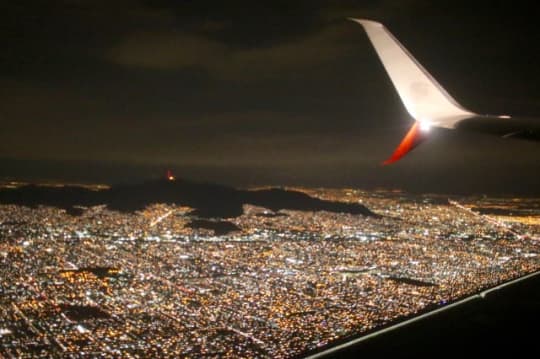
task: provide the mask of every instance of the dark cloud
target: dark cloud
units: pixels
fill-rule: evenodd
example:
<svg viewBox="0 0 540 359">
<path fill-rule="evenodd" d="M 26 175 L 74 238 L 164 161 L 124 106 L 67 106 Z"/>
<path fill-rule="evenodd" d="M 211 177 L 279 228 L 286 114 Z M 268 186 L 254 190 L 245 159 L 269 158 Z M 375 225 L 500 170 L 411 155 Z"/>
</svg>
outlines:
<svg viewBox="0 0 540 359">
<path fill-rule="evenodd" d="M 169 31 L 149 33 L 134 33 L 110 50 L 108 59 L 117 64 L 132 67 L 137 67 L 160 70 L 202 70 L 218 80 L 260 82 L 270 79 L 283 79 L 290 75 L 339 61 L 345 56 L 351 53 L 352 35 L 351 27 L 347 24 L 341 23 L 301 37 L 268 46 L 261 46 L 250 48 L 231 47 L 226 43 L 217 41 L 207 37 Z"/>
</svg>

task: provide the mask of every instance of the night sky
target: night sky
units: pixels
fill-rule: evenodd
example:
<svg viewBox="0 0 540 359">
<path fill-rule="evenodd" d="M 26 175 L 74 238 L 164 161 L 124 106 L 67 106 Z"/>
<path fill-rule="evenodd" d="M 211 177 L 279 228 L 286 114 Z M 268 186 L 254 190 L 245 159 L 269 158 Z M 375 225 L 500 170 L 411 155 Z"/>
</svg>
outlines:
<svg viewBox="0 0 540 359">
<path fill-rule="evenodd" d="M 540 33 L 536 11 L 518 1 L 425 1 L 421 0 L 381 1 L 130 1 L 69 0 L 27 1 L 3 1 L 0 10 L 0 178 L 76 180 L 81 181 L 122 181 L 159 176 L 164 168 L 174 168 L 179 177 L 233 184 L 302 184 L 320 186 L 386 187 L 425 192 L 439 192 L 540 195 L 540 144 L 465 133 L 436 130 L 431 139 L 395 165 L 383 168 L 378 164 L 389 156 L 412 123 L 361 27 L 345 17 L 367 18 L 383 22 L 462 106 L 479 113 L 540 116 Z"/>
</svg>

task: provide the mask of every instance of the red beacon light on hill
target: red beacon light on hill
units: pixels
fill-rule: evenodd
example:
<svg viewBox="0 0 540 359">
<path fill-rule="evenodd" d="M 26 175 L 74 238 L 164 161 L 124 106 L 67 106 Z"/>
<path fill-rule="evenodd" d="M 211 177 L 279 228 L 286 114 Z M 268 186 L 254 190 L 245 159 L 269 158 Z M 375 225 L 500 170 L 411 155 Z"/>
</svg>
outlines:
<svg viewBox="0 0 540 359">
<path fill-rule="evenodd" d="M 174 181 L 175 180 L 175 176 L 173 175 L 171 170 L 169 169 L 166 174 L 166 179 L 170 181 Z"/>
</svg>

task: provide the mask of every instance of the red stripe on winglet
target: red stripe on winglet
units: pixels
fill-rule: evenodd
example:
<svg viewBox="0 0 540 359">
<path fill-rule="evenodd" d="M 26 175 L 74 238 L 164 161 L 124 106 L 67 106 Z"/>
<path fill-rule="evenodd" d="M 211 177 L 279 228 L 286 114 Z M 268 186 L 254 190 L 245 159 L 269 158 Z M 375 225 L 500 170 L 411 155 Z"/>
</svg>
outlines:
<svg viewBox="0 0 540 359">
<path fill-rule="evenodd" d="M 418 121 L 416 121 L 403 139 L 390 158 L 383 162 L 382 165 L 388 165 L 394 163 L 400 159 L 406 154 L 416 147 L 417 145 L 421 143 L 424 138 Z"/>
</svg>

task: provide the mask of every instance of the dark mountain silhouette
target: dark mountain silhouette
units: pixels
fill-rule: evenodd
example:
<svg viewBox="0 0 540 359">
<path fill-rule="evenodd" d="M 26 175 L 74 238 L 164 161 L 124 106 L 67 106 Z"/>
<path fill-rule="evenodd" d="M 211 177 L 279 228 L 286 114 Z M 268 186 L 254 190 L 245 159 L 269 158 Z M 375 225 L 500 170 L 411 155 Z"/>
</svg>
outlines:
<svg viewBox="0 0 540 359">
<path fill-rule="evenodd" d="M 186 225 L 191 228 L 202 229 L 206 229 L 213 230 L 215 235 L 219 236 L 220 235 L 224 235 L 233 232 L 242 230 L 238 226 L 231 222 L 227 221 L 214 221 L 202 219 L 195 219 Z"/>
<path fill-rule="evenodd" d="M 360 204 L 321 200 L 301 192 L 275 188 L 255 191 L 237 189 L 225 186 L 179 180 L 174 181 L 156 180 L 139 184 L 121 185 L 114 186 L 108 189 L 97 191 L 75 186 L 53 187 L 30 185 L 14 188 L 6 188 L 0 189 L 0 203 L 35 207 L 39 205 L 51 206 L 64 209 L 69 213 L 76 216 L 84 213 L 79 206 L 90 206 L 106 204 L 109 209 L 124 212 L 132 212 L 143 209 L 150 204 L 158 203 L 184 205 L 193 208 L 192 216 L 204 218 L 234 218 L 243 214 L 243 204 L 250 204 L 266 208 L 275 212 L 284 209 L 307 211 L 326 211 L 339 213 L 360 214 L 366 216 L 379 216 Z"/>
<path fill-rule="evenodd" d="M 111 315 L 100 308 L 96 306 L 85 305 L 71 304 L 60 304 L 59 306 L 66 316 L 70 319 L 74 321 L 82 321 L 90 319 L 99 318 L 109 318 Z"/>
<path fill-rule="evenodd" d="M 284 209 L 306 211 L 324 211 L 366 215 L 367 216 L 376 215 L 368 209 L 364 205 L 343 202 L 327 201 L 312 197 L 302 192 L 272 188 L 272 189 L 253 191 L 244 191 L 247 203 L 267 208 L 275 212 Z"/>
</svg>

